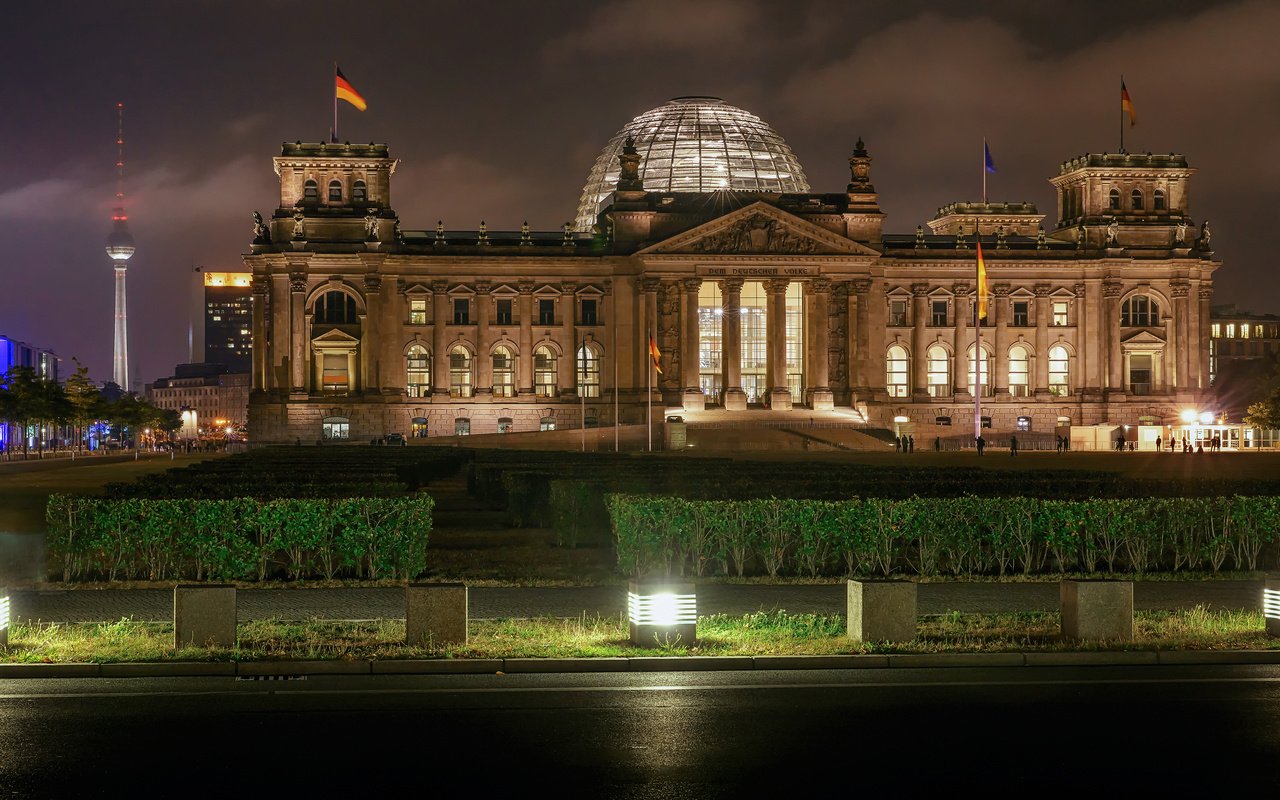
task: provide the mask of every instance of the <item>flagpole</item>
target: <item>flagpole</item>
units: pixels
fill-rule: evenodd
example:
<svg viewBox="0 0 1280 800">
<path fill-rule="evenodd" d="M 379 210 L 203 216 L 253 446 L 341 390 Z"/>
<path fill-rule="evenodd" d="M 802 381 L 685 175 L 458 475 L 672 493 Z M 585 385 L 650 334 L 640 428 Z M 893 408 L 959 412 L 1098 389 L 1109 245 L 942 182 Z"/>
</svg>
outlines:
<svg viewBox="0 0 1280 800">
<path fill-rule="evenodd" d="M 983 199 L 984 206 L 988 202 L 987 181 L 987 141 L 984 136 L 983 143 L 984 143 L 981 172 L 982 170 Z"/>
<path fill-rule="evenodd" d="M 333 63 L 334 69 L 331 90 L 333 94 L 333 125 L 331 131 L 331 142 L 336 144 L 338 141 L 338 100 L 336 92 L 336 85 L 338 66 L 335 59 Z"/>
<path fill-rule="evenodd" d="M 581 448 L 584 454 L 586 450 L 585 443 L 585 424 L 586 420 L 585 413 L 585 405 L 586 393 L 585 388 L 587 351 L 585 347 L 585 336 L 582 345 L 578 350 L 582 366 L 579 381 L 579 387 L 581 423 Z"/>
<path fill-rule="evenodd" d="M 1122 97 L 1121 110 L 1119 120 L 1119 127 L 1120 153 L 1123 154 L 1125 152 L 1124 147 L 1124 118 L 1125 112 L 1124 108 L 1123 97 L 1125 90 L 1123 78 L 1121 74 L 1122 90 Z"/>
<path fill-rule="evenodd" d="M 981 347 L 980 312 L 982 291 L 980 269 L 981 259 L 980 230 L 978 226 L 978 220 L 975 216 L 975 246 L 978 256 L 975 266 L 975 298 L 973 319 L 975 324 L 975 353 L 973 362 L 975 373 L 975 447 L 977 447 L 977 441 L 981 436 L 981 394 L 982 390 L 981 375 L 981 368 L 983 361 Z M 985 184 L 985 139 L 984 141 L 984 186 Z"/>
<path fill-rule="evenodd" d="M 653 371 L 654 367 L 653 360 L 651 353 L 651 345 L 653 341 L 652 329 L 650 329 L 646 347 L 645 360 L 647 364 L 646 376 L 647 378 L 647 417 L 648 451 L 652 453 L 652 393 Z"/>
<path fill-rule="evenodd" d="M 616 351 L 618 346 L 617 325 L 617 317 L 613 314 L 614 310 L 612 300 L 609 305 L 609 312 L 612 317 L 613 330 L 612 345 L 614 349 L 613 360 L 613 379 L 614 409 L 615 453 L 619 452 L 620 421 L 619 414 L 619 394 L 618 381 L 619 359 Z"/>
</svg>

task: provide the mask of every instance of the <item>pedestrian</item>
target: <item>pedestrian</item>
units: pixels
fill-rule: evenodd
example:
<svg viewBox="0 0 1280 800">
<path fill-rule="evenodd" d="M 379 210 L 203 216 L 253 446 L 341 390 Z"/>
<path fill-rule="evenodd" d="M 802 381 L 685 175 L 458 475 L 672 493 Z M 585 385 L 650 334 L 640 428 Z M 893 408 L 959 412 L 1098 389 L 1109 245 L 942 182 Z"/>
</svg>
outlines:
<svg viewBox="0 0 1280 800">
<path fill-rule="evenodd" d="M 902 448 L 902 436 L 896 436 L 894 441 L 895 447 L 895 452 L 901 452 Z"/>
<path fill-rule="evenodd" d="M 939 436 L 935 436 L 934 447 L 934 452 L 940 452 L 941 449 L 940 438 Z"/>
<path fill-rule="evenodd" d="M 1155 441 L 1155 448 L 1157 451 L 1161 451 L 1162 440 L 1161 436 L 1158 435 Z"/>
<path fill-rule="evenodd" d="M 908 451 L 912 453 L 914 452 L 914 438 L 911 434 L 908 438 Z"/>
<path fill-rule="evenodd" d="M 1011 435 L 1010 440 L 1010 452 L 1011 456 L 1016 456 L 1018 449 L 1018 443 L 1016 435 Z"/>
<path fill-rule="evenodd" d="M 976 439 L 976 444 L 978 455 L 981 456 L 984 454 L 985 446 L 985 440 L 980 434 Z"/>
</svg>

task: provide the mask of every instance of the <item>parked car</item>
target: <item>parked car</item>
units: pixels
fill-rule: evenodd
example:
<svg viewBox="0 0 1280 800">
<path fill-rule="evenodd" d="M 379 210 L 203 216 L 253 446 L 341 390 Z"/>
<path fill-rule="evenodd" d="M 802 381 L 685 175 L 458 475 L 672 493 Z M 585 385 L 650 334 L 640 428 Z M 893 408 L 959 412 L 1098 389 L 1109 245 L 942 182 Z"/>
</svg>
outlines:
<svg viewBox="0 0 1280 800">
<path fill-rule="evenodd" d="M 407 446 L 407 442 L 405 436 L 401 433 L 389 433 L 384 438 L 386 445 L 399 446 Z"/>
</svg>

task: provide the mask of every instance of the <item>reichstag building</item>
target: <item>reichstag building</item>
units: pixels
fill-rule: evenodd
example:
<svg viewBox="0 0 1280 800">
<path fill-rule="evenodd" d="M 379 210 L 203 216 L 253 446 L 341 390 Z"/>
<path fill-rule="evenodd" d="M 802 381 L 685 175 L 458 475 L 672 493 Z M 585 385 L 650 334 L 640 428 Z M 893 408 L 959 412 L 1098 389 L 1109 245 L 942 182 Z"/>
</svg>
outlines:
<svg viewBox="0 0 1280 800">
<path fill-rule="evenodd" d="M 839 412 L 882 428 L 897 422 L 973 430 L 975 372 L 980 372 L 984 422 L 996 430 L 1052 431 L 1066 425 L 1171 423 L 1208 388 L 1209 316 L 1215 261 L 1207 223 L 1196 226 L 1188 216 L 1191 167 L 1177 154 L 1092 153 L 1066 160 L 1049 182 L 1057 189 L 1057 218 L 1048 222 L 1031 204 L 956 202 L 906 233 L 886 233 L 868 149 L 859 141 L 849 158 L 850 180 L 844 192 L 815 193 L 784 139 L 757 116 L 715 98 L 684 96 L 634 118 L 605 146 L 589 173 L 574 222 L 557 231 L 460 231 L 401 224 L 390 197 L 396 162 L 386 144 L 286 143 L 274 163 L 280 186 L 279 207 L 265 220 L 255 213 L 255 239 L 244 260 L 253 277 L 253 385 L 249 436 L 256 442 L 366 441 L 391 432 L 430 437 L 644 422 L 651 396 L 655 415 L 677 408 L 698 415 Z M 975 240 L 980 237 L 990 286 L 989 314 L 975 338 Z M 650 334 L 661 354 L 661 372 L 650 371 Z"/>
</svg>

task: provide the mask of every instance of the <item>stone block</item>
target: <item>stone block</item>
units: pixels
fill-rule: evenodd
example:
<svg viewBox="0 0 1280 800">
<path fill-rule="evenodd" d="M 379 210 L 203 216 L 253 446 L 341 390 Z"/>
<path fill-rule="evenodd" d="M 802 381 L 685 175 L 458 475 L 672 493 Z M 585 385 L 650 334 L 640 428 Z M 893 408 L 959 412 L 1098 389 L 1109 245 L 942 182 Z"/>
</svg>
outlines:
<svg viewBox="0 0 1280 800">
<path fill-rule="evenodd" d="M 174 591 L 174 615 L 175 647 L 196 646 L 219 647 L 234 647 L 236 643 L 237 604 L 235 587 L 230 585 L 206 584 L 176 585 Z"/>
<path fill-rule="evenodd" d="M 409 646 L 466 644 L 468 638 L 468 586 L 460 583 L 446 584 L 411 584 L 406 587 L 406 642 Z"/>
<path fill-rule="evenodd" d="M 847 629 L 849 638 L 859 642 L 904 642 L 913 640 L 916 636 L 917 608 L 917 588 L 915 583 L 907 581 L 861 581 L 849 580 L 847 584 Z"/>
<path fill-rule="evenodd" d="M 1071 639 L 1129 641 L 1134 638 L 1133 583 L 1129 581 L 1099 580 L 1062 580 L 1060 586 L 1061 635 Z"/>
<path fill-rule="evenodd" d="M 1263 606 L 1267 635 L 1273 637 L 1280 637 L 1280 577 L 1269 577 L 1264 581 Z"/>
</svg>

